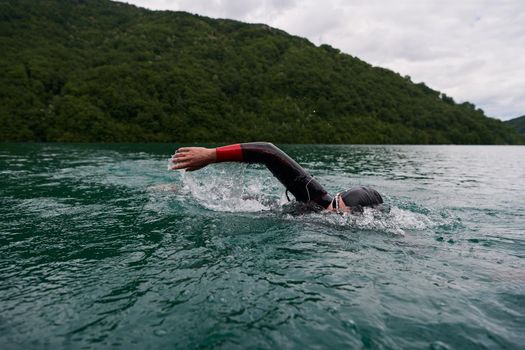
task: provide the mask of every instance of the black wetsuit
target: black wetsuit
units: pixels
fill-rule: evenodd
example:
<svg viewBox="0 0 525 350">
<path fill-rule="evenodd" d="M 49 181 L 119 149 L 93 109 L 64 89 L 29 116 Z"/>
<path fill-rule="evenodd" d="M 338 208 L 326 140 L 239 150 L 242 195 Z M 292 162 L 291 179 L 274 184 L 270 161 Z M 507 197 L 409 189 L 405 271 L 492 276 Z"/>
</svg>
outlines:
<svg viewBox="0 0 525 350">
<path fill-rule="evenodd" d="M 217 148 L 217 162 L 230 161 L 234 161 L 265 164 L 272 173 L 286 188 L 289 192 L 293 194 L 297 201 L 304 202 L 313 202 L 326 209 L 332 202 L 333 198 L 324 188 L 321 184 L 296 162 L 279 148 L 270 143 L 264 142 L 256 142 L 252 143 L 247 143 L 231 145 Z M 348 206 L 357 207 L 372 206 L 383 203 L 381 196 L 377 191 L 366 187 L 355 187 L 342 193 L 342 199 Z"/>
<path fill-rule="evenodd" d="M 303 168 L 289 156 L 271 143 L 258 143 L 245 143 L 240 145 L 243 153 L 244 161 L 250 163 L 260 163 L 265 164 L 272 173 L 298 201 L 305 202 L 312 201 L 325 208 L 331 203 L 332 198 L 319 182 L 314 178 Z"/>
</svg>

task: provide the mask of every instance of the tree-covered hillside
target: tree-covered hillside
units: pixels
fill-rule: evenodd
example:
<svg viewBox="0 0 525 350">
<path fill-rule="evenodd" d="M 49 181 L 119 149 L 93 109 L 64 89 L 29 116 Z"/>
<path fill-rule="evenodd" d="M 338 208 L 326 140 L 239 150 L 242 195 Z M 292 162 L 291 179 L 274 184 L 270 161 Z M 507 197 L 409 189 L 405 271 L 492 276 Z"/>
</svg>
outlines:
<svg viewBox="0 0 525 350">
<path fill-rule="evenodd" d="M 264 25 L 249 24 L 228 20 L 218 20 L 177 12 L 156 12 L 106 0 L 0 0 L 0 141 L 95 141 L 114 142 L 159 141 L 194 142 L 201 141 L 224 142 L 263 140 L 285 143 L 523 143 L 524 139 L 504 123 L 487 117 L 471 103 L 456 104 L 452 98 L 386 69 L 377 68 L 327 45 L 317 47 L 308 41 Z"/>
<path fill-rule="evenodd" d="M 507 124 L 515 128 L 520 134 L 525 135 L 525 115 L 523 116 L 506 121 Z"/>
</svg>

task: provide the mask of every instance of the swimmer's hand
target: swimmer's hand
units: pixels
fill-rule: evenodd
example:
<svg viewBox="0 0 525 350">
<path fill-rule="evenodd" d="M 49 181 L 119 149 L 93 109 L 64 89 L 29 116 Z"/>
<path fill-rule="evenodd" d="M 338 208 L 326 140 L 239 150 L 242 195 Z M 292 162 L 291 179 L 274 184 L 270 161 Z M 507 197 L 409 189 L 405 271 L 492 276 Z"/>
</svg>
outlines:
<svg viewBox="0 0 525 350">
<path fill-rule="evenodd" d="M 211 163 L 216 162 L 216 151 L 214 148 L 210 149 L 202 147 L 184 147 L 178 149 L 172 157 L 171 162 L 175 164 L 171 168 L 171 170 L 178 170 L 185 169 L 188 171 L 192 171 L 200 169 Z"/>
</svg>

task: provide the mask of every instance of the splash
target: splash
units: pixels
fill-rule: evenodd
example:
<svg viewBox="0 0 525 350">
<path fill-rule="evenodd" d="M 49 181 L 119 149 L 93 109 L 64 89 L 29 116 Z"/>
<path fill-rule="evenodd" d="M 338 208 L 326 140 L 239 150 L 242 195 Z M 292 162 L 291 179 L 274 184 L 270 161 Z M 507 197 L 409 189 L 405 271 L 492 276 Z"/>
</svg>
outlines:
<svg viewBox="0 0 525 350">
<path fill-rule="evenodd" d="M 360 214 L 346 214 L 340 215 L 327 212 L 313 212 L 300 203 L 293 202 L 288 203 L 282 186 L 264 169 L 248 167 L 247 165 L 229 164 L 221 164 L 195 172 L 181 172 L 182 192 L 192 197 L 196 204 L 210 210 L 222 212 L 254 212 L 273 211 L 287 219 L 345 228 L 358 231 L 377 231 L 404 237 L 409 232 L 437 229 L 441 227 L 457 223 L 458 219 L 452 217 L 446 213 L 423 208 L 411 203 L 407 203 L 391 198 L 387 200 L 391 205 L 382 210 L 367 208 Z"/>
<path fill-rule="evenodd" d="M 350 232 L 367 231 L 381 232 L 397 236 L 405 236 L 410 233 L 420 232 L 427 230 L 438 230 L 443 227 L 447 227 L 452 225 L 457 226 L 461 220 L 445 212 L 431 211 L 424 213 L 414 211 L 395 206 L 382 210 L 371 208 L 364 208 L 364 212 L 357 214 L 352 214 L 348 213 L 340 214 L 336 214 L 332 212 L 326 212 L 312 213 L 305 215 L 296 215 L 288 213 L 285 216 L 288 220 L 306 222 L 316 225 L 325 225 L 330 228 L 341 228 Z"/>
<path fill-rule="evenodd" d="M 183 186 L 183 190 L 190 194 L 199 204 L 208 209 L 216 211 L 233 212 L 252 212 L 269 211 L 279 206 L 283 203 L 274 196 L 269 194 L 274 186 L 268 185 L 267 176 L 245 176 L 247 165 L 239 165 L 223 164 L 204 169 L 197 172 L 181 172 L 181 178 Z"/>
</svg>

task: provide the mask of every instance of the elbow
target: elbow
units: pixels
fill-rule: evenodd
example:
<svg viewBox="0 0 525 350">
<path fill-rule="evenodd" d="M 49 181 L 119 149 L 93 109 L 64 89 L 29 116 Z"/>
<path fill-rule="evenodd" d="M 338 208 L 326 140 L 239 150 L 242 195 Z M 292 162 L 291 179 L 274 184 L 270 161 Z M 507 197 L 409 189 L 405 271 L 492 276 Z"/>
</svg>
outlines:
<svg viewBox="0 0 525 350">
<path fill-rule="evenodd" d="M 275 159 L 283 156 L 284 152 L 277 147 L 273 144 L 268 142 L 256 142 L 252 143 L 242 144 L 243 153 L 247 162 L 263 163 L 267 164 Z"/>
<path fill-rule="evenodd" d="M 280 149 L 272 143 L 268 142 L 257 142 L 257 144 L 260 148 L 273 151 L 277 151 Z"/>
</svg>

